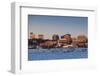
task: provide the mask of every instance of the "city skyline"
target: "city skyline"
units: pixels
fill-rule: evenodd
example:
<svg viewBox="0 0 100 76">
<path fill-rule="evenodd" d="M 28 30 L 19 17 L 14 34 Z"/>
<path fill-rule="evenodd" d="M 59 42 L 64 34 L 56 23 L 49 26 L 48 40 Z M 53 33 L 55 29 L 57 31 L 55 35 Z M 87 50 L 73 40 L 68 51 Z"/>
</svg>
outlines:
<svg viewBox="0 0 100 76">
<path fill-rule="evenodd" d="M 42 34 L 46 37 L 44 38 L 49 38 L 49 39 L 53 37 L 50 37 L 54 34 L 58 34 L 60 36 L 66 34 L 71 34 L 73 36 L 83 35 L 87 36 L 88 32 L 87 34 L 88 26 L 88 18 L 86 17 L 81 17 L 67 16 L 49 16 L 45 15 L 47 16 L 41 15 L 28 15 L 28 26 L 29 32 L 33 32 L 35 34 Z"/>
</svg>

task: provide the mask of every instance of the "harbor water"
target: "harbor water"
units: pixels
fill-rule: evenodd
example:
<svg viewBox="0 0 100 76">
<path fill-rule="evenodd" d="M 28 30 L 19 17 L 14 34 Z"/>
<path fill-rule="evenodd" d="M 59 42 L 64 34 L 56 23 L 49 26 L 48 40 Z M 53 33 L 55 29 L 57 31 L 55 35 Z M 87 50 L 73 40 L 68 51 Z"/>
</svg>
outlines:
<svg viewBox="0 0 100 76">
<path fill-rule="evenodd" d="M 63 59 L 77 59 L 84 58 L 88 58 L 88 48 L 55 48 L 51 49 L 28 49 L 28 61 L 39 60 L 50 60 Z"/>
</svg>

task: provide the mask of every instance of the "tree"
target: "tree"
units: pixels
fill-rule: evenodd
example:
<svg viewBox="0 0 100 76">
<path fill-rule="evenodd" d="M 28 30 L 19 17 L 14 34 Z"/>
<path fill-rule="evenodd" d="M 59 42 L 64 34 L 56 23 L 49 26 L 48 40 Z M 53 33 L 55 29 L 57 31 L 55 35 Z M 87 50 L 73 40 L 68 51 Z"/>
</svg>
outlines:
<svg viewBox="0 0 100 76">
<path fill-rule="evenodd" d="M 71 44 L 72 43 L 72 39 L 70 34 L 65 34 L 64 37 L 67 41 L 67 44 Z"/>
<path fill-rule="evenodd" d="M 88 40 L 86 36 L 84 35 L 79 35 L 77 38 L 77 46 L 80 47 L 87 47 Z"/>
<path fill-rule="evenodd" d="M 54 34 L 52 37 L 52 40 L 59 40 L 59 35 L 58 34 Z"/>
</svg>

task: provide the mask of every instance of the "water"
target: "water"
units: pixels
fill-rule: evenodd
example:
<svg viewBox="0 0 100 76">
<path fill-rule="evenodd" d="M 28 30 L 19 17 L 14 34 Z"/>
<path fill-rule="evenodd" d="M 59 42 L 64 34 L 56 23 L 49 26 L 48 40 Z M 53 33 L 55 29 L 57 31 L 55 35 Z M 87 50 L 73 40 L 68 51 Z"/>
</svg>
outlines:
<svg viewBox="0 0 100 76">
<path fill-rule="evenodd" d="M 88 58 L 88 49 L 86 48 L 66 48 L 68 49 L 61 48 L 57 49 L 59 48 L 54 49 L 56 48 L 52 49 L 28 49 L 28 59 L 29 61 L 36 60 L 49 60 L 62 59 L 75 59 L 84 58 Z"/>
</svg>

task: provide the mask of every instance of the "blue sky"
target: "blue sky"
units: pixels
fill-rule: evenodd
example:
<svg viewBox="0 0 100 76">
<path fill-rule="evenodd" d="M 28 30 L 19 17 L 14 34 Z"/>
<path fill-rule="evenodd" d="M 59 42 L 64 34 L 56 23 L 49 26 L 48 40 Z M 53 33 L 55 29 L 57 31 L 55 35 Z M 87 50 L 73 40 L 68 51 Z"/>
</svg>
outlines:
<svg viewBox="0 0 100 76">
<path fill-rule="evenodd" d="M 54 34 L 58 34 L 60 36 L 66 34 L 71 34 L 72 36 L 76 36 L 81 35 L 79 34 L 86 35 L 87 37 L 88 27 L 88 19 L 87 17 L 83 17 L 69 16 L 50 16 L 36 15 L 28 15 L 28 30 L 29 32 L 33 32 L 35 34 L 43 34 L 45 38 L 50 38 L 48 39 L 52 38 L 53 33 Z"/>
</svg>

